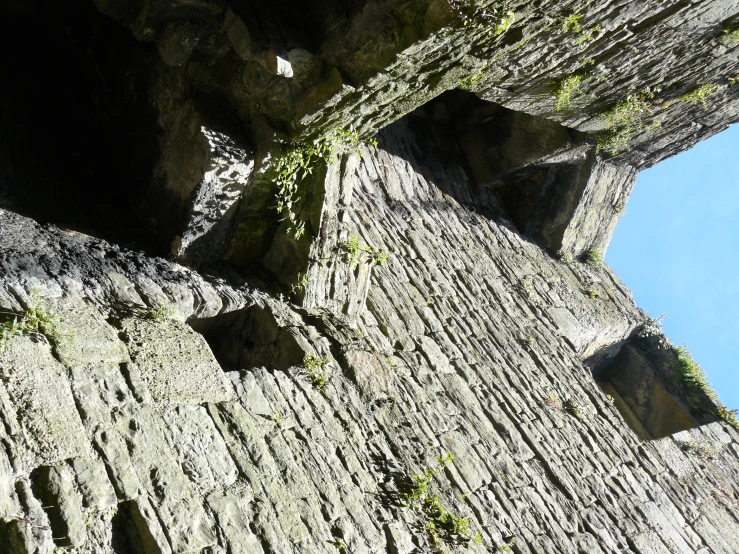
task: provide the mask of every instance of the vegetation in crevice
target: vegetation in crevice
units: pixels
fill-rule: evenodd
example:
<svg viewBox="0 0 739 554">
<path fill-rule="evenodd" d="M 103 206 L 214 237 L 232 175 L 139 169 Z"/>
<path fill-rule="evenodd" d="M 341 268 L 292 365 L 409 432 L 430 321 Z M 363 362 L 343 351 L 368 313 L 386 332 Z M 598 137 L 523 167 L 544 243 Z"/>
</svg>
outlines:
<svg viewBox="0 0 739 554">
<path fill-rule="evenodd" d="M 308 270 L 299 274 L 298 273 L 297 283 L 293 284 L 290 289 L 290 294 L 294 300 L 300 297 L 300 295 L 306 291 L 308 284 Z"/>
<path fill-rule="evenodd" d="M 661 372 L 666 382 L 673 390 L 673 394 L 683 402 L 691 416 L 700 417 L 713 415 L 739 430 L 739 419 L 736 414 L 739 410 L 727 408 L 720 400 L 717 393 L 710 383 L 706 374 L 685 345 L 675 346 L 664 334 L 661 321 L 665 314 L 657 318 L 647 318 L 637 336 L 642 340 L 649 341 L 644 343 L 648 351 L 655 347 L 648 344 L 656 345 L 658 351 L 664 350 L 673 354 L 667 358 L 656 358 L 652 357 L 651 361 L 656 369 L 663 367 L 668 371 Z"/>
<path fill-rule="evenodd" d="M 302 371 L 311 383 L 320 393 L 325 394 L 326 380 L 325 368 L 329 362 L 328 359 L 319 358 L 309 354 L 304 357 Z"/>
<path fill-rule="evenodd" d="M 580 24 L 581 15 L 577 14 L 572 14 L 565 19 L 562 27 L 564 32 L 579 33 L 583 30 Z"/>
<path fill-rule="evenodd" d="M 700 86 L 688 93 L 680 97 L 679 101 L 690 103 L 695 106 L 699 105 L 704 109 L 708 109 L 707 99 L 715 95 L 720 87 L 718 84 L 713 83 L 709 83 Z"/>
<path fill-rule="evenodd" d="M 691 407 L 691 411 L 700 416 L 707 412 L 702 398 L 704 394 L 716 404 L 716 415 L 722 420 L 739 429 L 739 422 L 736 409 L 729 409 L 720 402 L 718 394 L 708 380 L 707 376 L 702 368 L 694 359 L 686 345 L 672 346 L 672 350 L 676 354 L 678 361 L 677 371 L 685 402 Z"/>
<path fill-rule="evenodd" d="M 28 307 L 22 313 L 8 312 L 0 312 L 0 319 L 5 320 L 0 323 L 0 353 L 4 351 L 13 337 L 24 335 L 43 337 L 53 346 L 59 344 L 63 338 L 57 329 L 55 323 L 56 317 L 46 311 L 38 291 L 32 291 Z"/>
<path fill-rule="evenodd" d="M 602 28 L 599 24 L 593 27 L 582 31 L 579 35 L 576 42 L 580 45 L 591 41 L 595 39 L 598 34 L 602 32 Z"/>
<path fill-rule="evenodd" d="M 555 91 L 556 105 L 557 110 L 560 111 L 570 106 L 572 97 L 580 88 L 583 77 L 577 74 L 573 74 L 562 79 Z"/>
<path fill-rule="evenodd" d="M 695 361 L 687 347 L 684 345 L 671 347 L 676 355 L 678 360 L 677 373 L 684 391 L 684 398 L 693 408 L 698 409 L 702 403 L 702 395 L 704 394 L 714 401 L 718 400 L 718 395 L 709 382 L 705 373 L 699 364 Z"/>
<path fill-rule="evenodd" d="M 573 33 L 578 35 L 576 41 L 579 46 L 595 39 L 597 34 L 601 32 L 603 28 L 599 25 L 596 25 L 590 28 L 586 29 L 583 28 L 580 23 L 581 15 L 577 14 L 572 14 L 565 19 L 563 23 L 562 28 L 565 33 Z"/>
<path fill-rule="evenodd" d="M 361 262 L 370 262 L 379 265 L 383 265 L 387 263 L 388 257 L 386 252 L 378 248 L 370 246 L 361 241 L 355 234 L 341 245 L 346 263 L 353 268 Z"/>
<path fill-rule="evenodd" d="M 739 410 L 735 409 L 729 409 L 723 405 L 719 405 L 718 410 L 718 416 L 724 421 L 733 427 L 739 430 L 739 419 L 737 415 Z"/>
<path fill-rule="evenodd" d="M 438 496 L 429 494 L 429 489 L 433 480 L 443 469 L 454 461 L 454 456 L 448 452 L 438 457 L 436 465 L 425 469 L 422 474 L 413 474 L 408 489 L 402 492 L 406 506 L 412 509 L 422 517 L 423 528 L 429 543 L 437 552 L 449 552 L 449 548 L 458 548 L 463 545 L 482 544 L 482 536 L 479 532 L 472 536 L 470 529 L 471 524 L 470 520 L 445 509 Z"/>
<path fill-rule="evenodd" d="M 658 121 L 648 125 L 645 120 L 654 115 L 654 98 L 662 90 L 658 87 L 646 87 L 641 92 L 629 95 L 605 114 L 607 133 L 598 139 L 596 153 L 603 151 L 615 155 L 629 148 L 629 143 L 635 133 L 653 128 L 659 125 Z"/>
<path fill-rule="evenodd" d="M 561 248 L 557 253 L 557 257 L 562 264 L 566 265 L 571 265 L 574 260 L 572 253 Z"/>
<path fill-rule="evenodd" d="M 157 321 L 165 319 L 171 319 L 175 315 L 175 311 L 174 307 L 163 302 L 159 301 L 156 308 L 149 309 L 141 314 L 141 317 L 148 320 Z"/>
<path fill-rule="evenodd" d="M 602 251 L 597 249 L 591 249 L 584 253 L 583 259 L 586 264 L 595 267 L 600 267 L 603 265 L 603 261 L 604 255 Z"/>
<path fill-rule="evenodd" d="M 733 28 L 729 27 L 722 30 L 721 41 L 724 45 L 731 46 L 739 44 L 739 28 Z"/>
<path fill-rule="evenodd" d="M 287 233 L 292 232 L 297 241 L 305 232 L 306 221 L 300 218 L 296 208 L 303 197 L 299 194 L 300 184 L 307 176 L 311 175 L 316 167 L 323 162 L 327 162 L 334 157 L 341 151 L 359 153 L 362 145 L 377 146 L 376 140 L 372 139 L 366 140 L 362 139 L 356 130 L 350 130 L 338 129 L 319 139 L 309 142 L 289 144 L 275 160 L 273 169 L 274 173 L 274 181 L 277 186 L 274 208 L 280 216 L 279 222 L 287 221 Z"/>
<path fill-rule="evenodd" d="M 703 461 L 715 459 L 718 455 L 718 451 L 713 446 L 689 440 L 687 441 L 683 441 L 679 443 L 681 450 L 690 454 L 694 455 Z"/>
<path fill-rule="evenodd" d="M 594 299 L 596 299 L 600 297 L 600 295 L 597 289 L 590 287 L 589 288 L 583 289 L 584 294 L 586 294 L 589 298 Z"/>
<path fill-rule="evenodd" d="M 339 552 L 346 552 L 347 548 L 346 544 L 343 538 L 339 538 L 336 540 L 329 543 L 336 548 Z"/>
<path fill-rule="evenodd" d="M 561 401 L 557 395 L 553 393 L 551 393 L 545 398 L 544 403 L 546 407 L 552 410 L 558 411 L 562 411 L 563 406 Z"/>
<path fill-rule="evenodd" d="M 489 35 L 500 35 L 506 32 L 511 26 L 515 19 L 515 12 L 504 7 L 494 6 L 479 7 L 471 3 L 463 2 L 459 0 L 447 0 L 452 11 L 462 22 L 464 26 L 469 26 L 485 32 Z"/>
<path fill-rule="evenodd" d="M 562 410 L 579 419 L 582 414 L 582 406 L 578 403 L 570 399 L 563 401 L 562 404 Z"/>
<path fill-rule="evenodd" d="M 470 90 L 474 89 L 477 84 L 484 78 L 484 72 L 487 67 L 486 66 L 470 74 L 459 82 L 458 87 L 466 90 Z"/>
</svg>

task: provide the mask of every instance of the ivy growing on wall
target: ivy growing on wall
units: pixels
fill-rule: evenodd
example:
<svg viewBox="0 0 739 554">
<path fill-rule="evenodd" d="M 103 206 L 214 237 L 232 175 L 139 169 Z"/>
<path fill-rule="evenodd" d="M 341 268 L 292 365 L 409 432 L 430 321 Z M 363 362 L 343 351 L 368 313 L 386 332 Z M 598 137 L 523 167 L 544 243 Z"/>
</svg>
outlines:
<svg viewBox="0 0 739 554">
<path fill-rule="evenodd" d="M 279 221 L 288 221 L 287 233 L 292 233 L 297 241 L 304 233 L 306 221 L 300 217 L 296 209 L 302 198 L 300 191 L 300 183 L 321 163 L 336 157 L 341 152 L 352 152 L 359 153 L 362 145 L 378 146 L 376 140 L 372 139 L 363 140 L 356 130 L 337 129 L 325 136 L 310 142 L 306 142 L 289 144 L 275 160 L 274 169 L 274 181 L 277 186 L 274 208 L 281 217 Z"/>
</svg>

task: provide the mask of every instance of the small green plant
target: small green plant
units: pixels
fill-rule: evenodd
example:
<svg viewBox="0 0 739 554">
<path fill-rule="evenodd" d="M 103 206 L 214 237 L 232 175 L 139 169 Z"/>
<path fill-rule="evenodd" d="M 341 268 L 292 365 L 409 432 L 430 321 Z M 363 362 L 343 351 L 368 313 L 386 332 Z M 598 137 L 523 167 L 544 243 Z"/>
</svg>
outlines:
<svg viewBox="0 0 739 554">
<path fill-rule="evenodd" d="M 517 538 L 513 537 L 506 540 L 505 543 L 497 546 L 497 551 L 500 552 L 513 552 L 513 548 L 512 548 L 516 543 L 516 539 Z"/>
<path fill-rule="evenodd" d="M 613 208 L 615 213 L 620 216 L 624 214 L 625 212 L 625 204 L 621 203 L 614 205 Z"/>
<path fill-rule="evenodd" d="M 276 412 L 274 415 L 274 420 L 277 425 L 280 425 L 282 418 L 281 414 L 280 412 Z"/>
<path fill-rule="evenodd" d="M 570 106 L 572 95 L 579 90 L 583 76 L 574 74 L 576 75 L 570 75 L 562 79 L 555 91 L 556 105 L 556 109 L 560 111 Z"/>
<path fill-rule="evenodd" d="M 727 28 L 722 30 L 722 34 L 721 41 L 724 45 L 731 46 L 739 43 L 739 28 L 735 29 Z"/>
<path fill-rule="evenodd" d="M 427 496 L 424 500 L 424 509 L 426 513 L 432 521 L 440 523 L 444 527 L 452 533 L 467 536 L 469 532 L 470 524 L 470 520 L 447 511 L 442 506 L 438 496 Z"/>
<path fill-rule="evenodd" d="M 343 539 L 344 538 L 338 538 L 338 539 L 332 542 L 331 541 L 331 545 L 335 547 L 341 552 L 346 552 L 347 547 Z"/>
<path fill-rule="evenodd" d="M 647 126 L 645 118 L 654 115 L 654 98 L 662 90 L 657 87 L 646 87 L 641 92 L 629 95 L 605 114 L 607 133 L 598 139 L 596 153 L 603 151 L 615 155 L 629 148 L 629 143 L 634 133 L 643 130 L 648 130 L 658 125 L 659 121 Z"/>
<path fill-rule="evenodd" d="M 438 496 L 432 496 L 428 494 L 432 480 L 445 467 L 454 461 L 454 456 L 448 452 L 437 458 L 437 464 L 424 470 L 423 474 L 412 474 L 412 484 L 408 491 L 403 494 L 407 507 L 412 507 L 424 516 L 424 529 L 430 543 L 439 550 L 446 551 L 445 545 L 449 546 L 482 542 L 482 536 L 478 533 L 470 538 L 470 519 L 446 510 L 443 506 Z"/>
<path fill-rule="evenodd" d="M 484 68 L 473 73 L 462 79 L 459 83 L 459 87 L 466 90 L 470 90 L 474 89 L 477 84 L 483 79 L 484 75 Z"/>
<path fill-rule="evenodd" d="M 583 29 L 580 22 L 581 15 L 576 14 L 572 14 L 565 19 L 562 28 L 564 33 L 573 33 L 578 35 L 576 41 L 579 46 L 594 39 L 598 33 L 602 32 L 602 26 L 597 25 L 588 29 Z"/>
<path fill-rule="evenodd" d="M 599 34 L 602 30 L 602 28 L 599 24 L 593 27 L 582 31 L 579 35 L 576 42 L 579 45 L 589 42 L 595 39 L 597 34 Z"/>
<path fill-rule="evenodd" d="M 709 382 L 705 373 L 701 367 L 693 358 L 689 350 L 685 345 L 673 347 L 678 360 L 678 375 L 685 391 L 686 400 L 693 408 L 699 408 L 701 404 L 701 392 L 706 394 L 709 398 L 715 401 L 718 399 L 718 395 Z"/>
<path fill-rule="evenodd" d="M 588 297 L 592 299 L 596 299 L 600 296 L 598 291 L 594 288 L 587 288 L 586 290 L 585 288 L 585 293 Z"/>
<path fill-rule="evenodd" d="M 324 367 L 329 363 L 327 359 L 318 358 L 309 354 L 305 356 L 303 363 L 303 369 L 305 374 L 317 390 L 323 394 L 325 394 L 326 378 Z"/>
<path fill-rule="evenodd" d="M 514 286 L 514 290 L 519 294 L 524 297 L 528 299 L 532 299 L 532 293 L 535 291 L 533 282 L 530 276 L 524 276 L 518 280 Z"/>
<path fill-rule="evenodd" d="M 380 249 L 368 245 L 360 241 L 356 235 L 343 243 L 341 247 L 344 253 L 346 261 L 350 267 L 354 267 L 364 259 L 378 265 L 383 265 L 387 263 L 388 258 L 387 253 Z"/>
<path fill-rule="evenodd" d="M 296 241 L 304 234 L 306 221 L 301 219 L 295 210 L 301 199 L 299 192 L 299 186 L 303 179 L 310 175 L 320 162 L 326 162 L 336 155 L 338 151 L 348 151 L 359 152 L 362 144 L 377 146 L 377 141 L 373 139 L 363 140 L 355 129 L 338 129 L 323 137 L 311 142 L 289 144 L 275 160 L 274 165 L 274 181 L 277 186 L 274 209 L 282 216 L 280 221 L 288 221 L 287 232 L 293 232 Z"/>
<path fill-rule="evenodd" d="M 591 266 L 596 267 L 600 267 L 603 265 L 603 261 L 604 257 L 603 252 L 597 249 L 589 249 L 584 255 L 584 259 L 585 263 Z"/>
<path fill-rule="evenodd" d="M 692 104 L 695 106 L 701 105 L 703 109 L 707 109 L 707 99 L 715 95 L 720 87 L 718 84 L 712 83 L 702 85 L 679 98 L 681 102 L 687 102 Z"/>
<path fill-rule="evenodd" d="M 679 443 L 682 450 L 696 456 L 702 460 L 711 460 L 716 458 L 718 454 L 717 450 L 712 445 L 698 443 L 689 440 Z"/>
<path fill-rule="evenodd" d="M 626 127 L 612 131 L 604 136 L 599 138 L 597 142 L 596 153 L 603 151 L 605 151 L 613 155 L 620 153 L 629 149 L 629 144 L 632 137 L 632 132 L 630 128 Z"/>
<path fill-rule="evenodd" d="M 447 0 L 452 10 L 462 22 L 464 26 L 470 26 L 479 30 L 487 32 L 488 35 L 500 35 L 506 32 L 511 26 L 515 19 L 515 12 L 501 7 L 493 6 L 479 7 L 460 2 L 457 0 Z"/>
<path fill-rule="evenodd" d="M 565 32 L 580 33 L 582 30 L 580 23 L 581 15 L 576 14 L 572 14 L 566 18 L 563 24 L 563 31 Z"/>
<path fill-rule="evenodd" d="M 413 474 L 412 477 L 413 484 L 409 492 L 404 493 L 404 497 L 408 506 L 412 505 L 412 501 L 421 500 L 425 498 L 428 488 L 433 478 L 445 467 L 454 461 L 454 456 L 447 451 L 444 456 L 437 457 L 437 466 L 425 469 L 422 474 Z"/>
<path fill-rule="evenodd" d="M 570 265 L 574 260 L 573 256 L 571 252 L 560 249 L 557 253 L 557 256 L 561 263 L 565 264 L 566 265 Z"/>
<path fill-rule="evenodd" d="M 290 291 L 293 296 L 297 296 L 306 290 L 308 284 L 307 271 L 298 275 L 298 283 L 292 285 Z"/>
<path fill-rule="evenodd" d="M 582 414 L 582 406 L 576 402 L 568 399 L 562 403 L 562 407 L 564 411 L 575 417 L 580 418 Z"/>
<path fill-rule="evenodd" d="M 443 545 L 441 538 L 439 535 L 435 522 L 433 520 L 429 520 L 425 522 L 424 528 L 428 537 L 429 541 L 432 545 L 438 549 L 440 549 Z"/>
<path fill-rule="evenodd" d="M 717 410 L 719 417 L 724 421 L 729 424 L 734 428 L 739 429 L 739 418 L 736 416 L 739 410 L 735 409 L 728 409 L 726 406 L 720 405 Z"/>
<path fill-rule="evenodd" d="M 731 87 L 735 86 L 739 81 L 739 75 L 737 75 L 733 77 L 728 79 L 728 86 Z"/>
<path fill-rule="evenodd" d="M 55 326 L 56 317 L 49 314 L 44 307 L 38 291 L 34 290 L 30 297 L 29 306 L 22 313 L 6 312 L 0 312 L 0 317 L 6 320 L 0 324 L 0 353 L 5 350 L 9 342 L 13 337 L 22 335 L 43 336 L 50 344 L 55 345 L 61 341 L 62 337 Z"/>
<path fill-rule="evenodd" d="M 510 28 L 513 23 L 515 19 L 515 13 L 509 9 L 500 19 L 498 23 L 495 28 L 495 34 L 500 35 L 506 32 Z"/>
<path fill-rule="evenodd" d="M 145 311 L 142 318 L 155 321 L 166 319 L 170 319 L 174 316 L 175 312 L 174 307 L 163 302 L 159 301 L 156 308 Z"/>
<path fill-rule="evenodd" d="M 615 400 L 611 395 L 607 394 L 606 397 L 607 402 L 611 405 L 613 405 L 615 404 Z"/>
</svg>

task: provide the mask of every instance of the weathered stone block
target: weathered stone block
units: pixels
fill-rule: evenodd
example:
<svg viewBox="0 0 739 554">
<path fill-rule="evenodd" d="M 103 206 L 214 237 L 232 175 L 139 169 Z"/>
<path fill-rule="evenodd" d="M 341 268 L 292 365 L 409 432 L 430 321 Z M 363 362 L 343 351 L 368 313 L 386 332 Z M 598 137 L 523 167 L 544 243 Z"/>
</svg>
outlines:
<svg viewBox="0 0 739 554">
<path fill-rule="evenodd" d="M 17 420 L 27 445 L 40 463 L 55 463 L 67 458 L 90 455 L 87 436 L 76 408 L 64 367 L 52 356 L 51 349 L 43 337 L 17 336 L 8 341 L 3 365 L 5 374 L 1 387 L 5 388 L 15 408 Z"/>
<path fill-rule="evenodd" d="M 216 489 L 222 489 L 234 483 L 238 476 L 238 470 L 231 457 L 224 441 L 204 407 L 188 407 L 180 407 L 163 415 L 168 428 L 167 438 L 170 445 L 176 451 L 178 460 L 184 472 L 199 492 L 203 494 Z"/>
<path fill-rule="evenodd" d="M 72 474 L 66 466 L 43 466 L 34 471 L 32 475 L 34 493 L 41 502 L 48 515 L 56 546 L 65 547 L 79 547 L 85 543 L 87 536 L 79 499 L 74 488 L 74 480 Z"/>
<path fill-rule="evenodd" d="M 121 325 L 132 360 L 136 364 L 154 402 L 171 406 L 225 401 L 233 398 L 233 391 L 224 374 L 214 357 L 203 337 L 195 332 L 186 324 L 167 319 L 155 320 L 145 320 L 137 318 L 130 318 L 123 321 Z"/>
<path fill-rule="evenodd" d="M 115 329 L 105 319 L 98 309 L 76 296 L 66 295 L 58 299 L 46 298 L 41 300 L 49 314 L 54 317 L 54 327 L 60 338 L 55 347 L 55 352 L 59 360 L 68 367 L 87 366 L 122 363 L 128 360 L 128 353 L 125 346 L 119 338 Z"/>
</svg>

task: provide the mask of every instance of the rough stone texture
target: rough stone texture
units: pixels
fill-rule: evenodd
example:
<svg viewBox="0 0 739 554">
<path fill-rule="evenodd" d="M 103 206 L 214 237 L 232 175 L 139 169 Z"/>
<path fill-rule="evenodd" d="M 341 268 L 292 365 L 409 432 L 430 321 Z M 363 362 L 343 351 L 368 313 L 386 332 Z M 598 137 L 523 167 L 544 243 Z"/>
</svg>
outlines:
<svg viewBox="0 0 739 554">
<path fill-rule="evenodd" d="M 215 252 L 222 250 L 225 239 L 225 228 L 235 203 L 239 199 L 254 166 L 253 156 L 247 149 L 236 144 L 233 138 L 222 131 L 198 112 L 192 101 L 186 101 L 166 130 L 166 137 L 161 158 L 154 171 L 155 190 L 147 200 L 150 206 L 155 206 L 153 215 L 157 220 L 158 231 L 163 237 L 172 236 L 171 253 L 179 258 L 193 262 L 210 260 Z M 162 205 L 169 208 L 162 214 Z"/>
<path fill-rule="evenodd" d="M 642 345 L 645 317 L 611 269 L 561 261 L 552 254 L 605 248 L 638 171 L 724 128 L 736 119 L 737 98 L 728 80 L 735 69 L 737 46 L 721 43 L 721 30 L 735 21 L 738 6 L 729 2 L 509 2 L 516 20 L 506 33 L 460 22 L 447 0 L 294 3 L 95 1 L 108 20 L 87 6 L 77 14 L 31 2 L 2 9 L 9 21 L 40 26 L 81 56 L 97 92 L 116 88 L 116 95 L 86 106 L 89 125 L 119 98 L 146 136 L 139 150 L 133 139 L 117 154 L 132 161 L 130 204 L 120 218 L 168 249 L 175 234 L 177 259 L 196 269 L 17 214 L 54 168 L 21 140 L 2 146 L 0 180 L 0 308 L 4 322 L 39 303 L 52 317 L 56 333 L 6 337 L 0 353 L 0 552 L 11 554 L 317 553 L 411 553 L 449 551 L 539 553 L 739 553 L 739 431 L 718 419 L 712 399 L 700 397 L 701 417 L 669 381 L 676 355 Z M 353 127 L 377 132 L 378 147 L 341 148 L 299 179 L 295 208 L 309 232 L 296 240 L 274 211 L 275 161 L 285 148 L 332 129 Z M 594 152 L 605 112 L 628 95 L 662 84 L 654 110 L 662 125 L 634 135 L 631 149 L 613 158 Z M 480 541 L 434 546 L 427 511 L 404 496 L 415 479 L 448 452 L 455 459 L 429 479 L 428 492 L 444 509 L 465 518 Z M 553 91 L 564 76 L 577 72 L 586 76 L 568 111 L 556 111 Z M 643 395 L 613 374 L 603 388 L 595 381 L 623 364 L 660 392 Z M 677 101 L 682 94 L 711 81 L 721 85 L 706 108 Z M 601 25 L 593 40 L 581 42 L 562 23 L 575 13 L 585 30 Z M 683 409 L 670 421 L 650 416 L 655 403 Z M 463 83 L 481 98 L 457 92 L 439 96 Z M 83 34 L 100 23 L 104 39 Z M 73 191 L 77 174 L 59 172 Z M 646 363 L 628 361 L 634 347 Z M 78 213 L 95 208 L 82 199 Z"/>
<path fill-rule="evenodd" d="M 159 320 L 143 320 L 137 317 L 121 321 L 121 329 L 127 343 L 131 357 L 149 394 L 154 402 L 174 406 L 205 402 L 215 402 L 227 400 L 231 397 L 223 373 L 202 337 L 185 324 L 163 317 Z"/>
<path fill-rule="evenodd" d="M 611 386 L 608 391 L 620 402 L 625 403 L 638 422 L 643 422 L 646 432 L 643 438 L 661 438 L 686 429 L 694 427 L 693 421 L 668 391 L 650 368 L 647 360 L 630 346 L 625 346 L 614 360 L 608 374 L 602 376 Z"/>
<path fill-rule="evenodd" d="M 26 450 L 40 461 L 52 463 L 87 453 L 89 449 L 75 405 L 65 369 L 52 355 L 50 347 L 43 337 L 18 337 L 9 345 L 4 355 L 2 393 L 4 407 L 3 418 L 6 434 L 16 436 L 25 447 L 14 453 L 13 457 L 25 458 Z"/>
<path fill-rule="evenodd" d="M 144 341 L 152 360 L 177 360 L 182 371 L 193 371 L 208 351 L 202 340 L 173 320 L 147 320 L 137 315 L 121 321 L 126 348 L 133 363 L 105 366 L 98 351 L 87 350 L 99 369 L 69 369 L 70 385 L 85 429 L 76 433 L 95 453 L 65 453 L 75 485 L 60 488 L 87 522 L 84 551 L 123 552 L 193 552 L 207 548 L 249 552 L 331 552 L 339 538 L 354 552 L 423 550 L 426 540 L 418 515 L 398 501 L 399 478 L 434 464 L 434 457 L 448 450 L 456 459 L 430 486 L 447 508 L 471 518 L 473 529 L 482 533 L 484 546 L 469 549 L 487 552 L 514 535 L 518 552 L 730 552 L 739 548 L 736 505 L 739 435 L 727 425 L 714 424 L 656 441 L 641 441 L 631 432 L 580 361 L 592 351 L 625 338 L 644 318 L 610 270 L 561 264 L 515 233 L 508 223 L 485 215 L 486 203 L 448 153 L 442 164 L 433 144 L 444 145 L 444 137 L 415 136 L 405 120 L 382 133 L 380 149 L 366 151 L 351 175 L 354 193 L 343 227 L 389 252 L 389 264 L 373 269 L 366 310 L 357 315 L 354 329 L 329 315 L 270 301 L 277 323 L 290 329 L 304 349 L 329 359 L 325 394 L 315 389 L 297 366 L 274 371 L 251 367 L 229 373 L 233 399 L 215 398 L 212 382 L 195 380 L 188 390 L 187 406 L 162 405 L 153 411 L 144 389 L 157 390 L 140 375 Z M 165 262 L 150 261 L 162 268 L 156 287 L 126 286 L 125 267 L 106 268 L 120 277 L 89 289 L 101 298 L 137 295 L 142 306 L 156 302 L 150 295 L 179 286 L 179 296 L 193 298 L 204 285 L 197 276 Z M 4 211 L 9 228 L 22 229 L 29 243 L 68 252 L 66 274 L 72 274 L 86 258 L 64 244 L 71 240 Z M 23 518 L 48 516 L 9 505 L 4 530 L 17 529 L 28 547 L 14 547 L 16 552 L 32 552 L 50 541 Z M 48 515 L 50 528 L 80 529 L 74 509 Z M 579 404 L 579 417 L 546 405 L 551 395 Z M 221 284 L 218 294 L 198 302 L 221 308 L 224 297 L 243 295 Z M 33 282 L 45 291 L 61 290 L 68 275 Z M 10 349 L 25 347 L 49 351 L 42 342 L 13 338 Z M 77 318 L 80 329 L 103 324 L 93 311 Z M 706 459 L 684 445 L 710 444 L 716 452 Z M 87 251 L 116 251 L 96 239 L 86 239 Z M 3 269 L 8 278 L 26 272 L 5 258 Z M 603 291 L 596 300 L 582 292 L 587 285 Z M 15 480 L 31 473 L 35 464 L 27 464 Z M 7 440 L 19 450 L 25 447 L 12 435 Z M 100 455 L 107 472 L 94 471 Z M 111 509 L 111 486 L 119 501 Z"/>
</svg>

